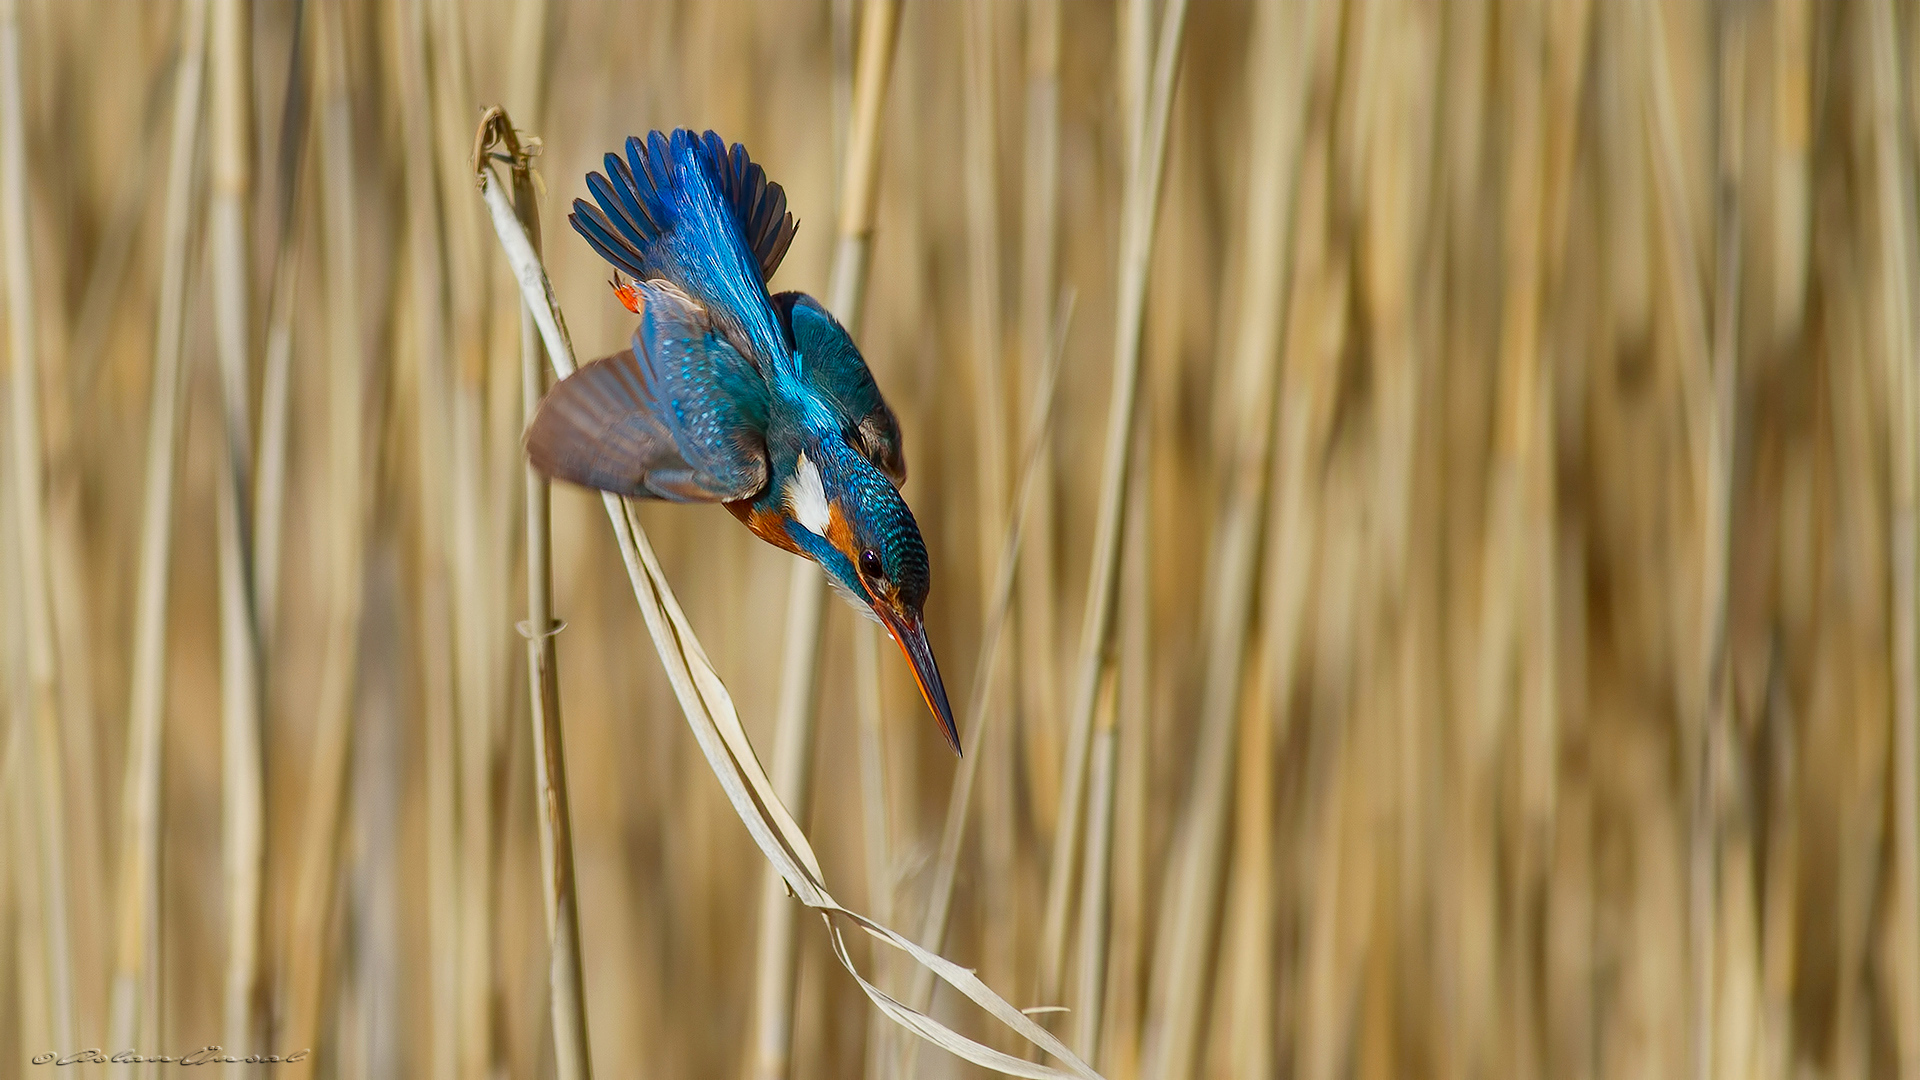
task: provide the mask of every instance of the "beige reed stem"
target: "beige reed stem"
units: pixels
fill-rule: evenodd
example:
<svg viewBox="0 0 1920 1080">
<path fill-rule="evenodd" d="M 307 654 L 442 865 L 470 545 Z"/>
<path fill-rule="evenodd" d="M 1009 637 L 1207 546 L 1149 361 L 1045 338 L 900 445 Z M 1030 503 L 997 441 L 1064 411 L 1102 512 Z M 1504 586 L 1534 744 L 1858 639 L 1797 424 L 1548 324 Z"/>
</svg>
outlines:
<svg viewBox="0 0 1920 1080">
<path fill-rule="evenodd" d="M 168 155 L 144 495 L 136 591 L 118 877 L 116 955 L 110 1001 L 108 1035 L 110 1045 L 128 1047 L 160 1035 L 158 990 L 161 814 L 161 731 L 167 679 L 166 623 L 176 476 L 181 440 L 183 330 L 185 318 L 189 229 L 198 161 L 195 149 L 200 126 L 208 15 L 207 0 L 188 0 L 181 10 L 181 46 Z"/>
<path fill-rule="evenodd" d="M 1138 71 L 1139 85 L 1127 93 L 1139 110 L 1129 119 L 1132 151 L 1123 193 L 1114 347 L 1114 370 L 1089 579 L 1064 756 L 1060 806 L 1050 858 L 1040 963 L 1040 999 L 1047 1002 L 1058 997 L 1065 957 L 1069 910 L 1077 868 L 1092 721 L 1102 674 L 1108 665 L 1125 496 L 1130 477 L 1132 431 L 1135 423 L 1146 290 L 1165 156 L 1166 133 L 1185 22 L 1186 0 L 1166 0 L 1149 68 Z"/>
<path fill-rule="evenodd" d="M 557 1080 L 590 1080 L 592 1073 L 585 999 L 571 820 L 560 705 L 555 638 L 562 626 L 553 616 L 549 482 L 529 465 L 526 469 L 526 535 L 528 619 L 520 628 L 527 640 L 532 727 L 543 893 L 549 945 L 549 1001 Z M 503 145 L 509 165 L 516 214 L 536 254 L 539 249 L 538 213 L 529 161 L 504 110 L 496 106 L 483 116 L 475 156 L 476 171 L 491 155 L 492 145 Z M 524 306 L 521 333 L 524 419 L 530 423 L 546 385 L 546 365 L 532 312 Z"/>
<path fill-rule="evenodd" d="M 250 140 L 252 80 L 249 12 L 240 0 L 216 0 L 212 13 L 211 100 L 212 171 L 209 192 L 209 249 L 212 262 L 215 341 L 223 400 L 225 472 L 216 494 L 221 658 L 222 865 L 227 897 L 227 962 L 223 1004 L 224 1046 L 235 1056 L 255 1052 L 261 1035 L 259 1001 L 262 876 L 265 846 L 259 611 L 251 562 L 251 352 L 249 244 Z M 250 1071 L 247 1065 L 232 1065 L 227 1072 L 236 1078 Z"/>
<path fill-rule="evenodd" d="M 856 64 L 852 122 L 843 174 L 838 238 L 828 286 L 828 306 L 846 326 L 858 329 L 863 308 L 878 178 L 880 122 L 897 34 L 898 0 L 867 0 L 862 16 Z M 804 813 L 810 799 L 817 700 L 818 647 L 825 611 L 825 581 L 819 567 L 802 559 L 792 568 L 772 772 L 779 798 Z M 762 890 L 754 987 L 754 1030 L 749 1074 L 759 1080 L 779 1080 L 790 1071 L 794 979 L 798 945 L 793 923 L 798 913 L 778 875 L 769 873 Z"/>
<path fill-rule="evenodd" d="M 57 708 L 58 674 L 50 598 L 47 551 L 45 452 L 40 429 L 39 347 L 28 217 L 28 187 L 19 12 L 16 0 L 0 5 L 0 241 L 4 258 L 15 528 L 18 532 L 19 600 L 24 613 L 26 671 L 14 673 L 25 678 L 31 723 L 23 727 L 32 761 L 36 851 L 46 971 L 45 995 L 54 1039 L 68 1047 L 73 1037 L 73 979 L 68 925 L 66 796 Z"/>
<path fill-rule="evenodd" d="M 322 1047 L 327 1040 L 326 1009 L 335 952 L 328 939 L 338 878 L 356 695 L 364 582 L 366 498 L 364 358 L 357 272 L 355 170 L 350 89 L 346 77 L 344 29 L 338 9 L 322 6 L 314 18 L 325 290 L 327 415 L 327 552 L 331 582 L 319 693 L 316 701 L 310 779 L 299 839 L 285 972 L 291 1037 L 303 1047 Z"/>
</svg>

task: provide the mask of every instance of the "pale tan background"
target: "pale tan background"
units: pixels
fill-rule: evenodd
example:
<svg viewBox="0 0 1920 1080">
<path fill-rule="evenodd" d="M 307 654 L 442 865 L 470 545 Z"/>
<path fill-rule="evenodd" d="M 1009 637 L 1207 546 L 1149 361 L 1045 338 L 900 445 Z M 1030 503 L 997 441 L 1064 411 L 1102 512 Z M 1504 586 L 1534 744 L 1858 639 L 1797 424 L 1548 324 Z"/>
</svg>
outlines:
<svg viewBox="0 0 1920 1080">
<path fill-rule="evenodd" d="M 1138 472 L 1119 607 L 1116 798 L 1098 1066 L 1107 1077 L 1920 1077 L 1920 842 L 1915 731 L 1916 183 L 1920 181 L 1920 9 L 1908 2 L 1194 1 L 1186 15 L 1144 321 Z M 542 222 L 556 288 L 583 358 L 621 347 L 632 323 L 564 216 L 602 152 L 651 127 L 712 127 L 762 161 L 802 223 L 775 286 L 826 293 L 858 2 L 308 3 L 304 38 L 315 120 L 293 209 L 292 379 L 282 550 L 265 655 L 266 861 L 261 969 L 281 1021 L 318 726 L 344 693 L 351 738 L 321 1034 L 278 1031 L 337 1076 L 542 1076 L 551 1056 L 526 697 L 517 300 L 464 164 L 481 106 L 498 102 L 541 144 Z M 884 114 L 872 284 L 856 336 L 906 430 L 911 499 L 935 563 L 929 630 L 962 715 L 978 661 L 987 573 L 1033 390 L 1064 291 L 1073 301 L 1004 669 L 946 950 L 1019 1005 L 1096 1003 L 1036 1000 L 1042 913 L 1108 414 L 1128 96 L 1164 0 L 906 4 Z M 0 1077 L 48 1075 L 25 1062 L 53 1038 L 52 971 L 70 971 L 74 1047 L 107 1043 L 139 549 L 182 4 L 20 0 L 50 649 L 33 650 L 12 469 L 7 470 L 7 826 L 0 834 Z M 762 863 L 703 763 L 661 676 L 595 498 L 554 495 L 560 654 L 594 1062 L 601 1077 L 732 1076 L 745 1069 Z M 175 1052 L 220 1040 L 229 902 L 223 882 L 217 491 L 224 467 L 205 148 L 197 152 L 185 284 L 185 407 L 165 631 L 159 1036 L 142 1048 Z M 882 656 L 887 863 L 869 874 L 849 612 L 828 617 L 809 831 L 840 897 L 915 932 L 956 767 L 891 648 Z M 790 562 L 716 508 L 649 506 L 640 515 L 756 742 L 769 750 Z M 250 389 L 256 436 L 280 231 L 282 122 L 295 6 L 251 9 Z M 803 918 L 793 1076 L 891 1075 L 866 1034 L 879 1021 Z M 1191 1068 L 1158 1073 L 1183 846 L 1210 807 L 1226 826 L 1218 871 L 1199 884 L 1198 1040 Z M 1216 722 L 1234 750 L 1223 772 L 1197 758 L 1210 678 L 1242 681 Z M 1254 574 L 1218 582 L 1226 506 L 1253 513 Z M 28 740 L 35 654 L 52 661 L 59 747 Z M 1210 591 L 1250 598 L 1244 657 L 1215 627 Z M 64 873 L 67 956 L 47 948 L 47 873 Z M 1280 171 L 1250 165 L 1258 118 L 1280 116 Z M 1282 245 L 1259 239 L 1257 203 L 1278 200 Z M 937 1015 L 984 1036 L 979 1015 L 942 995 Z M 1058 156 L 1055 198 L 1034 168 L 1036 146 Z M 998 427 L 1001 486 L 980 472 Z M 964 1071 L 928 1049 L 919 1076 Z M 1257 482 L 1235 503 L 1236 460 Z"/>
</svg>

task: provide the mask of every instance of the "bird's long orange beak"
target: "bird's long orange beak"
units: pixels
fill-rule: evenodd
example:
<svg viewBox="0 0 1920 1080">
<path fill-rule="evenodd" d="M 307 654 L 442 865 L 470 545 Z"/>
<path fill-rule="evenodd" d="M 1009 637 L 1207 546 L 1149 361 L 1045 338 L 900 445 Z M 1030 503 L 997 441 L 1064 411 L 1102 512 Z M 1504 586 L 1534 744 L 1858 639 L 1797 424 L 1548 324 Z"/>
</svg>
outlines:
<svg viewBox="0 0 1920 1080">
<path fill-rule="evenodd" d="M 946 740 L 957 755 L 962 754 L 960 741 L 946 692 L 933 654 L 925 634 L 924 618 L 914 615 L 900 615 L 890 610 L 888 604 L 878 603 L 872 606 L 911 664 L 919 688 L 928 707 L 939 722 Z"/>
</svg>

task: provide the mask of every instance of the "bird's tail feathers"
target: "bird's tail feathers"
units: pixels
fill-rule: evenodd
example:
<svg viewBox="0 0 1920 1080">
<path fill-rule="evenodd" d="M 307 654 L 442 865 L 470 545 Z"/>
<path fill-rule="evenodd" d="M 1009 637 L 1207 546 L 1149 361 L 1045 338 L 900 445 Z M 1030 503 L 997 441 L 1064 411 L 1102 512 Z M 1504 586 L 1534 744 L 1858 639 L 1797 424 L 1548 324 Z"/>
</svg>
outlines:
<svg viewBox="0 0 1920 1080">
<path fill-rule="evenodd" d="M 791 244 L 797 224 L 787 208 L 783 188 L 767 180 L 763 167 L 751 161 L 742 145 L 729 146 L 714 131 L 700 135 L 678 128 L 669 136 L 653 130 L 644 140 L 636 136 L 627 138 L 624 158 L 615 152 L 604 155 L 605 173 L 589 173 L 586 179 L 595 203 L 576 198 L 570 222 L 601 256 L 634 279 L 662 276 L 665 260 L 656 257 L 656 244 L 677 225 L 688 196 L 676 163 L 695 166 L 728 209 L 741 239 L 759 269 L 763 283 L 771 277 Z"/>
</svg>

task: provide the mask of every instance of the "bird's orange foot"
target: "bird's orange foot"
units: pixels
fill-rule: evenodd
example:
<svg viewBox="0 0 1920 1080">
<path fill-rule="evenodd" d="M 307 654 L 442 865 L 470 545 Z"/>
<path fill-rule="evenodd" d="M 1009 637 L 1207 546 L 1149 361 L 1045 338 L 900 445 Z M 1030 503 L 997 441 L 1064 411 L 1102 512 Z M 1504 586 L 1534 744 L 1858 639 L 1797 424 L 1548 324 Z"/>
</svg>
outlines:
<svg viewBox="0 0 1920 1080">
<path fill-rule="evenodd" d="M 637 315 L 641 310 L 641 297 L 636 283 L 630 282 L 623 283 L 615 282 L 610 282 L 616 296 L 627 310 Z"/>
</svg>

